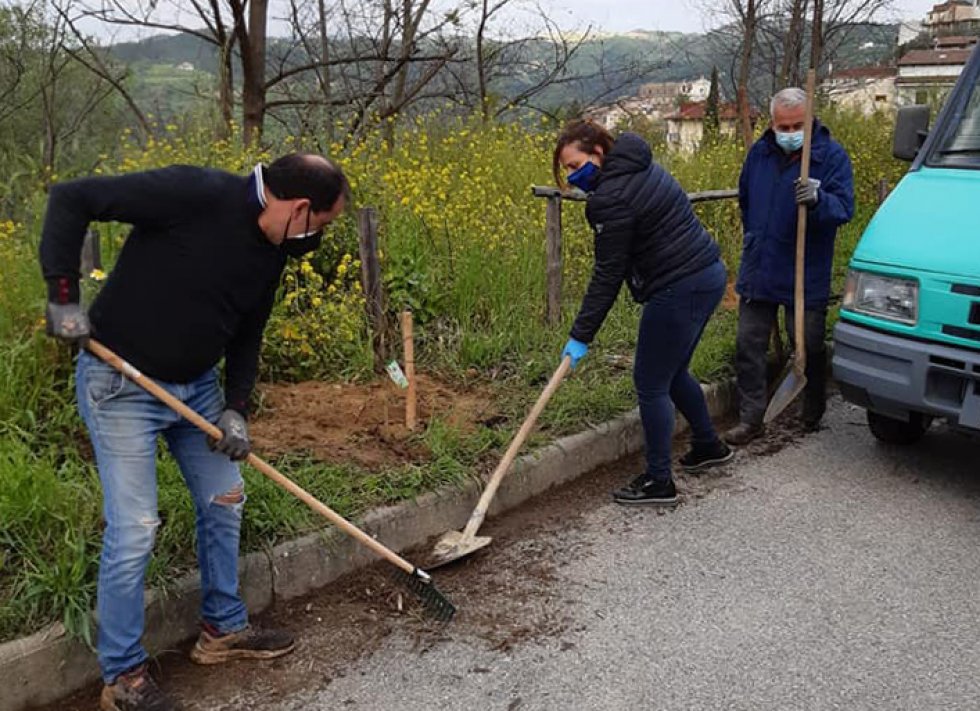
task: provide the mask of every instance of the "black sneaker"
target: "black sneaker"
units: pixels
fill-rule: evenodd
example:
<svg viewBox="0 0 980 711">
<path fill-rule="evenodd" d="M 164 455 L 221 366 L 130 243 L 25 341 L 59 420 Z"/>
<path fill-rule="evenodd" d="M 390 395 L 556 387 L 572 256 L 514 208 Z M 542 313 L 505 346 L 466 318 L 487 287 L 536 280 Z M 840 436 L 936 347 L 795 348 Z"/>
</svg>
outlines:
<svg viewBox="0 0 980 711">
<path fill-rule="evenodd" d="M 691 450 L 680 459 L 681 465 L 685 471 L 692 472 L 698 471 L 723 464 L 732 460 L 734 456 L 734 451 L 719 439 L 709 444 L 693 443 Z"/>
<path fill-rule="evenodd" d="M 642 474 L 626 487 L 613 492 L 614 501 L 619 504 L 626 505 L 652 505 L 669 506 L 677 504 L 678 497 L 674 483 L 672 479 L 665 482 L 659 482 L 651 479 Z"/>
<path fill-rule="evenodd" d="M 147 665 L 143 664 L 117 677 L 113 684 L 105 685 L 100 698 L 100 711 L 180 711 L 181 707 L 161 691 L 147 671 Z"/>
</svg>

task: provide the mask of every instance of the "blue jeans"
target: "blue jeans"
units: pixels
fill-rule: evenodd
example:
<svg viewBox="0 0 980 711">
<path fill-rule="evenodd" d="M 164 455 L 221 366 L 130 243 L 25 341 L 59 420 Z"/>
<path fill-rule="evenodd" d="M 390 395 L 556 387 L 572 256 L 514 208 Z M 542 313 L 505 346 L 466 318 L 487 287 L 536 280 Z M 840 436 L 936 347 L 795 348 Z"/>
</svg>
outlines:
<svg viewBox="0 0 980 711">
<path fill-rule="evenodd" d="M 691 425 L 693 444 L 712 444 L 718 439 L 709 415 L 701 387 L 688 371 L 688 366 L 706 325 L 723 296 L 726 284 L 726 273 L 723 263 L 718 262 L 655 293 L 645 305 L 641 319 L 634 364 L 634 380 L 646 443 L 647 475 L 654 480 L 665 482 L 671 480 L 671 450 L 675 421 L 674 405 Z"/>
<path fill-rule="evenodd" d="M 105 683 L 112 683 L 122 673 L 144 662 L 148 656 L 141 643 L 144 626 L 144 580 L 158 525 L 156 473 L 157 438 L 162 435 L 179 466 L 192 497 L 197 517 L 197 549 L 202 588 L 202 619 L 222 632 L 238 631 L 247 625 L 247 611 L 238 591 L 238 551 L 245 489 L 238 465 L 208 448 L 204 434 L 146 391 L 86 351 L 82 351 L 77 362 L 76 391 L 80 412 L 90 432 L 103 490 L 105 526 L 98 581 L 98 658 Z M 211 422 L 217 420 L 225 406 L 214 369 L 190 384 L 159 384 Z"/>
</svg>

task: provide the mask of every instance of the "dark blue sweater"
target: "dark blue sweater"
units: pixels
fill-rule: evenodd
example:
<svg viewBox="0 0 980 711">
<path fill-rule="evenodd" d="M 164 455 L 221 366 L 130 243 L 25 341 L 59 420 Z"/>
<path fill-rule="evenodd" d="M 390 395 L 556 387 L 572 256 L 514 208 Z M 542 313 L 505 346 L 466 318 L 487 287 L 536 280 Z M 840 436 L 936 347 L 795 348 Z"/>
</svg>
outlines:
<svg viewBox="0 0 980 711">
<path fill-rule="evenodd" d="M 245 413 L 256 376 L 260 344 L 286 258 L 282 250 L 268 241 L 256 223 L 261 209 L 252 179 L 216 170 L 189 166 L 173 167 L 113 177 L 88 178 L 58 184 L 51 188 L 40 248 L 42 269 L 51 301 L 77 301 L 81 245 L 89 223 L 115 221 L 133 225 L 110 276 L 89 311 L 94 336 L 150 377 L 173 383 L 192 382 L 225 357 L 225 389 L 228 406 Z"/>
</svg>

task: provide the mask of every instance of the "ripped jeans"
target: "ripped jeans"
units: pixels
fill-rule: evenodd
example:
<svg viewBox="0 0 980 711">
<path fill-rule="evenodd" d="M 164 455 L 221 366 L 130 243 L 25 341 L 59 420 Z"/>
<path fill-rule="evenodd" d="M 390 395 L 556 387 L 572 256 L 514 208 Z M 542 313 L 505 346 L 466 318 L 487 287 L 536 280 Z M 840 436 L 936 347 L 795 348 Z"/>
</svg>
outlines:
<svg viewBox="0 0 980 711">
<path fill-rule="evenodd" d="M 191 494 L 196 513 L 197 549 L 202 591 L 202 619 L 222 632 L 238 631 L 247 625 L 247 612 L 238 590 L 238 555 L 245 487 L 237 463 L 208 449 L 205 435 L 150 394 L 84 350 L 77 362 L 76 391 L 79 409 L 90 433 L 103 490 L 105 526 L 98 581 L 98 660 L 106 684 L 149 658 L 140 641 L 144 630 L 144 580 L 158 525 L 156 470 L 157 438 L 162 435 L 180 468 Z M 213 423 L 225 408 L 215 369 L 188 384 L 159 383 L 162 387 Z"/>
</svg>

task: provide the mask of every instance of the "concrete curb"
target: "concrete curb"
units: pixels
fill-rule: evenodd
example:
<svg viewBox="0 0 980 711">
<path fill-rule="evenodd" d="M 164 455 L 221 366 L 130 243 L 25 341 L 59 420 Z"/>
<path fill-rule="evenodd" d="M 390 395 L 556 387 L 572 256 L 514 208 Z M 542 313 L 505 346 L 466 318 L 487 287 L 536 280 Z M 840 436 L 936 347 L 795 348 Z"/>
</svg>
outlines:
<svg viewBox="0 0 980 711">
<path fill-rule="evenodd" d="M 345 574 L 375 562 L 377 558 L 365 548 L 331 528 L 276 546 L 270 554 L 257 552 L 242 557 L 240 564 L 241 591 L 253 615 L 269 607 L 277 598 L 294 598 L 323 586 Z M 519 459 L 499 490 L 489 515 L 509 510 L 546 490 L 641 450 L 644 442 L 637 409 L 625 415 L 575 435 L 571 435 Z M 0 711 L 16 711 L 58 700 L 99 679 L 99 673 L 94 654 L 80 641 L 68 638 L 60 622 L 31 636 L 0 644 L 0 679 L 4 680 L 0 701 Z M 483 482 L 471 481 L 461 488 L 444 488 L 400 504 L 372 510 L 360 519 L 361 526 L 397 551 L 422 544 L 432 537 L 464 525 L 483 487 Z M 149 590 L 146 599 L 146 632 L 144 641 L 151 654 L 159 654 L 197 635 L 200 592 L 197 574 L 185 578 L 165 594 Z M 705 386 L 709 410 L 714 419 L 728 413 L 734 406 L 734 382 Z M 678 433 L 688 428 L 682 418 L 678 418 Z"/>
</svg>

